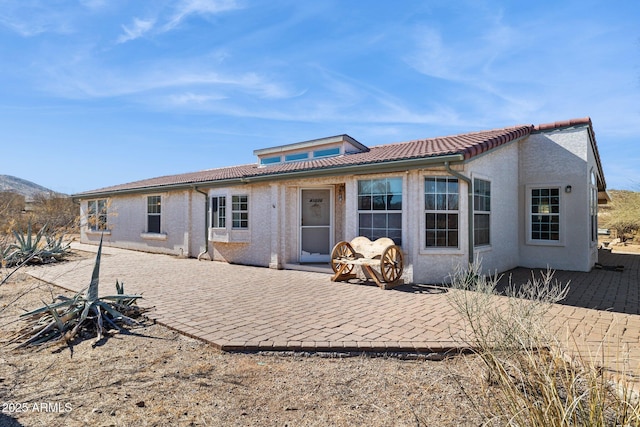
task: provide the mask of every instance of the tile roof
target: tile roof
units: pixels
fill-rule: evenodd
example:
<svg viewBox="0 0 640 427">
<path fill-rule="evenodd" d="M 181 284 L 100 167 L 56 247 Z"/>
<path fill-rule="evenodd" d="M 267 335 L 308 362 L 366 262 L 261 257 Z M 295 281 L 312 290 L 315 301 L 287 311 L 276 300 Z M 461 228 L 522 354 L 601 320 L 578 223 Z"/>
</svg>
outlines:
<svg viewBox="0 0 640 427">
<path fill-rule="evenodd" d="M 451 155 L 459 155 L 466 160 L 502 145 L 526 136 L 533 132 L 542 131 L 576 125 L 591 124 L 590 119 L 578 119 L 536 126 L 530 125 L 522 125 L 498 129 L 474 132 L 450 136 L 430 138 L 370 147 L 369 151 L 324 158 L 262 166 L 251 164 L 219 168 L 189 173 L 157 177 L 80 193 L 75 196 L 94 195 L 141 190 L 152 188 L 160 190 L 164 187 L 187 186 L 220 181 L 248 179 L 258 177 L 276 176 L 293 172 L 310 172 L 324 169 L 335 168 L 337 174 L 341 168 L 362 165 L 373 165 L 415 159 L 436 158 Z"/>
</svg>

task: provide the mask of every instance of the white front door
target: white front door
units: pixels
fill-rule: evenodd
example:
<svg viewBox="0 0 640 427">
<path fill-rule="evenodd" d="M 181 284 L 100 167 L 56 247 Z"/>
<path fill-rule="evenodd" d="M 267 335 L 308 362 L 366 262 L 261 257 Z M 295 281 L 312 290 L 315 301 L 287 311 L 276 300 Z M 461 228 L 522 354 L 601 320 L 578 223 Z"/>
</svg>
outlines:
<svg viewBox="0 0 640 427">
<path fill-rule="evenodd" d="M 332 190 L 328 188 L 319 188 L 315 189 L 302 189 L 300 198 L 301 202 L 300 219 L 300 262 L 326 262 L 330 261 L 330 254 L 332 247 Z"/>
</svg>

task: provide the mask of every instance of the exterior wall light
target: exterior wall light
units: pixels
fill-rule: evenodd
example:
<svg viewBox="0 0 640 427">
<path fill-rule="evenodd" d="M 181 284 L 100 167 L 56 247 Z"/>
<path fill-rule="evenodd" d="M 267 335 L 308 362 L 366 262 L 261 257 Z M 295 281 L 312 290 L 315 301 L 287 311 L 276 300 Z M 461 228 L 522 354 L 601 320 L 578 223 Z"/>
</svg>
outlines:
<svg viewBox="0 0 640 427">
<path fill-rule="evenodd" d="M 567 193 L 571 193 L 572 189 L 572 186 L 571 185 L 567 185 L 565 188 L 565 192 Z"/>
</svg>

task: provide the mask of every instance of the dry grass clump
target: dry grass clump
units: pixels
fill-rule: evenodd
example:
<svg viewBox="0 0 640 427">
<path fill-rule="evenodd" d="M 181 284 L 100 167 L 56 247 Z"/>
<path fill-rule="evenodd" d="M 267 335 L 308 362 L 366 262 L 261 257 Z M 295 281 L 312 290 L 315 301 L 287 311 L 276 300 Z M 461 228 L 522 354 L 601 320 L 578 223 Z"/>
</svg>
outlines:
<svg viewBox="0 0 640 427">
<path fill-rule="evenodd" d="M 538 426 L 640 426 L 640 406 L 627 383 L 614 383 L 594 360 L 583 358 L 571 364 L 562 354 L 562 349 L 568 347 L 551 336 L 546 328 L 545 316 L 552 304 L 562 300 L 567 295 L 568 287 L 553 280 L 553 272 L 549 270 L 539 278 L 533 277 L 522 287 L 509 286 L 504 297 L 497 295 L 496 288 L 499 277 L 481 275 L 481 265 L 477 262 L 465 269 L 458 269 L 452 277 L 451 303 L 464 318 L 471 332 L 469 344 L 484 363 L 484 376 L 487 388 L 491 389 L 493 396 L 481 410 L 487 425 Z"/>
</svg>

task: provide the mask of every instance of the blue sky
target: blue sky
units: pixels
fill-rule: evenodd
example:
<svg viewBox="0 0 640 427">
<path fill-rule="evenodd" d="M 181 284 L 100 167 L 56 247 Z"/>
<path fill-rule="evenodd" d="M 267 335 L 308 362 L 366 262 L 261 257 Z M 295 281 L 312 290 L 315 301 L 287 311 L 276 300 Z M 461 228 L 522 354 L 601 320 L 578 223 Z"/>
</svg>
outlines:
<svg viewBox="0 0 640 427">
<path fill-rule="evenodd" d="M 592 119 L 609 189 L 640 189 L 640 1 L 464 1 L 404 1 L 190 0 L 162 1 L 76 0 L 0 0 L 0 174 L 14 175 L 69 194 L 145 178 L 253 162 L 255 149 L 346 133 L 368 146 L 522 124 L 538 124 L 588 116 Z"/>
</svg>

